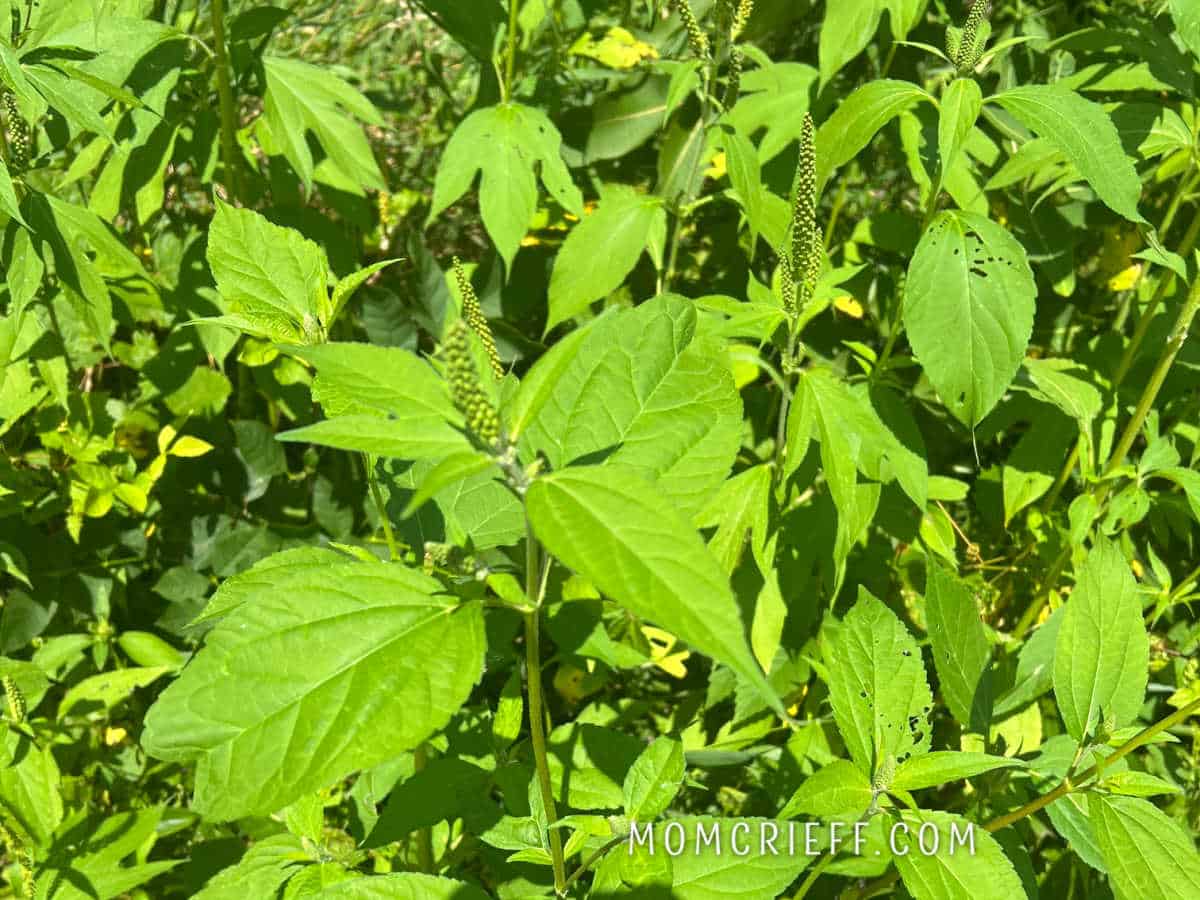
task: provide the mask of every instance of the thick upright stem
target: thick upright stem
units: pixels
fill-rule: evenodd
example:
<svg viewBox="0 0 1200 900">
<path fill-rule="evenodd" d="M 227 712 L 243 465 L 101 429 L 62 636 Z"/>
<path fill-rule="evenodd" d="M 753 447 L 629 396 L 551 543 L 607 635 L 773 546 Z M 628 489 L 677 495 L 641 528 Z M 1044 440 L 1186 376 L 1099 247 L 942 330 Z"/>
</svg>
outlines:
<svg viewBox="0 0 1200 900">
<path fill-rule="evenodd" d="M 547 825 L 556 892 L 561 896 L 566 888 L 565 864 L 560 831 L 553 826 L 558 819 L 548 764 L 544 706 L 542 692 L 540 649 L 541 555 L 540 547 L 527 522 L 526 585 L 527 600 L 535 607 L 524 615 L 524 626 L 526 653 L 526 674 L 531 741 Z"/>
<path fill-rule="evenodd" d="M 236 138 L 237 126 L 237 115 L 231 77 L 231 66 L 226 46 L 225 29 L 225 0 L 212 0 L 211 10 L 220 120 L 220 132 L 221 153 L 230 201 L 239 205 L 242 199 L 240 172 L 238 163 Z"/>
</svg>

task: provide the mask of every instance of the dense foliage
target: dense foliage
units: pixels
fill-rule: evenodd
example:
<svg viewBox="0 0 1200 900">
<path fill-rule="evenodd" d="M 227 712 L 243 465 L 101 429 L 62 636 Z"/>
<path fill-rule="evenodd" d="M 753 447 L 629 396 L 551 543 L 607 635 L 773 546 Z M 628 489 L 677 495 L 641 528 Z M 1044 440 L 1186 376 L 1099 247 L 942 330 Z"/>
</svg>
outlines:
<svg viewBox="0 0 1200 900">
<path fill-rule="evenodd" d="M 1200 662 L 1200 552 L 1200 350 L 1188 333 L 1200 303 L 1200 0 L 973 0 L 409 0 L 271 5 L 212 0 L 0 0 L 0 684 L 1 896 L 36 898 L 409 898 L 918 898 L 1200 898 Z M 785 846 L 790 822 L 804 825 L 798 847 L 767 853 L 766 834 Z"/>
</svg>

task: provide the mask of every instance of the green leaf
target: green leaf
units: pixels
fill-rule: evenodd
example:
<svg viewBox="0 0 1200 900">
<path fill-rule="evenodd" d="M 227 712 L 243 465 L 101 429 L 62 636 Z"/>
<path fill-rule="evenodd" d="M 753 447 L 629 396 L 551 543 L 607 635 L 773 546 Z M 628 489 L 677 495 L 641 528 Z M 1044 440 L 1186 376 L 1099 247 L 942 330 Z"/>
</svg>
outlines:
<svg viewBox="0 0 1200 900">
<path fill-rule="evenodd" d="M 399 259 L 387 259 L 370 264 L 339 280 L 334 289 L 331 296 L 329 322 L 334 321 L 354 292 L 373 275 L 384 268 L 400 261 Z"/>
<path fill-rule="evenodd" d="M 364 132 L 356 120 L 374 125 L 383 125 L 383 119 L 369 100 L 327 68 L 294 59 L 267 55 L 262 60 L 266 88 L 263 100 L 263 115 L 269 127 L 272 141 L 281 146 L 283 154 L 307 187 L 311 187 L 314 177 L 315 167 L 307 136 L 311 131 L 328 158 L 342 174 L 360 187 L 384 190 L 386 186 Z"/>
<path fill-rule="evenodd" d="M 1054 656 L 1058 633 L 1066 608 L 1060 606 L 1026 641 L 1019 653 L 1013 687 L 996 700 L 994 715 L 997 720 L 1003 720 L 1053 688 Z"/>
<path fill-rule="evenodd" d="M 884 0 L 885 8 L 889 10 L 890 28 L 894 41 L 902 41 L 915 28 L 920 21 L 929 0 Z"/>
<path fill-rule="evenodd" d="M 875 796 L 870 780 L 857 765 L 846 760 L 836 759 L 817 771 L 803 782 L 779 814 L 780 819 L 789 819 L 804 815 L 827 819 L 859 819 L 870 806 Z"/>
<path fill-rule="evenodd" d="M 924 755 L 914 757 L 899 765 L 890 787 L 899 790 L 909 791 L 940 786 L 947 783 L 969 778 L 997 769 L 1023 767 L 1027 765 L 1022 760 L 979 753 L 951 751 L 935 751 Z"/>
<path fill-rule="evenodd" d="M 766 202 L 757 150 L 747 136 L 727 126 L 718 135 L 719 142 L 726 155 L 726 164 L 729 180 L 745 212 L 750 231 L 751 250 L 756 247 L 758 235 L 767 230 L 766 211 Z"/>
<path fill-rule="evenodd" d="M 623 157 L 658 133 L 668 109 L 667 95 L 668 79 L 652 76 L 635 89 L 617 94 L 607 94 L 594 106 L 592 128 L 588 135 L 585 156 L 589 162 Z M 693 68 L 692 79 L 697 80 Z"/>
<path fill-rule="evenodd" d="M 822 459 L 835 500 L 841 508 L 855 482 L 855 468 L 871 480 L 884 482 L 896 481 L 919 509 L 925 509 L 928 491 L 928 474 L 923 442 L 910 413 L 889 393 L 880 389 L 871 394 L 864 388 L 854 388 L 826 369 L 813 368 L 805 372 L 799 387 L 799 402 L 807 407 L 796 414 L 803 416 L 809 407 L 815 419 L 822 444 Z M 887 413 L 887 423 L 876 408 L 875 401 Z"/>
<path fill-rule="evenodd" d="M 1142 705 L 1146 689 L 1150 650 L 1135 580 L 1118 546 L 1103 539 L 1094 546 L 1077 576 L 1055 644 L 1054 691 L 1062 718 L 1070 735 L 1080 742 L 1093 733 L 1098 724 L 1111 720 L 1109 731 L 1134 722 Z"/>
<path fill-rule="evenodd" d="M 686 515 L 699 513 L 727 475 L 742 441 L 741 401 L 733 381 L 721 341 L 696 335 L 697 317 L 693 302 L 674 295 L 663 295 L 636 308 L 605 317 L 593 324 L 557 374 L 535 418 L 525 429 L 521 443 L 522 455 L 529 461 L 540 451 L 554 470 L 603 454 L 606 462 L 634 469 Z"/>
<path fill-rule="evenodd" d="M 810 94 L 819 74 L 813 67 L 797 62 L 777 62 L 761 66 L 746 73 L 741 80 L 741 89 L 744 95 L 724 117 L 738 132 L 750 137 L 765 129 L 758 148 L 760 162 L 767 163 L 800 137 L 804 113 L 809 109 Z"/>
<path fill-rule="evenodd" d="M 206 644 L 148 712 L 142 741 L 148 752 L 162 759 L 197 762 L 195 807 L 216 821 L 269 813 L 356 770 L 368 768 L 418 744 L 447 723 L 480 676 L 484 652 L 483 618 L 478 603 L 460 604 L 441 593 L 441 584 L 396 564 L 351 562 L 319 567 L 275 567 L 261 573 L 245 601 L 234 607 L 209 634 Z"/>
<path fill-rule="evenodd" d="M 833 172 L 852 159 L 867 146 L 878 131 L 889 121 L 922 100 L 933 102 L 933 98 L 919 87 L 909 82 L 883 79 L 870 82 L 854 91 L 819 128 L 816 137 L 818 191 L 824 186 Z M 855 4 L 840 4 L 848 7 Z"/>
<path fill-rule="evenodd" d="M 915 900 L 1026 900 L 1026 893 L 1020 878 L 998 842 L 980 827 L 957 815 L 927 810 L 904 811 L 899 814 L 906 831 L 898 826 L 892 835 L 896 866 L 906 887 Z M 919 840 L 924 825 L 925 848 L 933 847 L 935 838 L 937 849 L 931 856 L 923 851 Z"/>
<path fill-rule="evenodd" d="M 1169 0 L 1168 7 L 1175 24 L 1179 37 L 1196 58 L 1200 60 L 1200 6 L 1192 0 Z"/>
<path fill-rule="evenodd" d="M 1112 885 L 1118 895 L 1156 900 L 1187 900 L 1200 894 L 1200 859 L 1192 838 L 1173 820 L 1147 800 L 1094 793 L 1089 795 L 1089 819 L 1106 863 Z"/>
<path fill-rule="evenodd" d="M 1046 139 L 1061 151 L 1107 206 L 1131 222 L 1145 222 L 1137 208 L 1142 185 L 1132 160 L 1124 153 L 1118 131 L 1104 108 L 1072 91 L 1051 85 L 1027 85 L 1011 89 L 988 99 L 999 104 L 1038 136 Z"/>
<path fill-rule="evenodd" d="M 832 77 L 867 47 L 878 28 L 885 7 L 882 0 L 858 0 L 854 2 L 840 2 L 834 1 L 827 3 L 819 39 L 820 80 L 822 85 L 827 84 Z"/>
<path fill-rule="evenodd" d="M 50 748 L 40 748 L 25 735 L 5 726 L 0 742 L 0 807 L 4 814 L 5 823 L 24 841 L 40 846 L 47 845 L 63 818 L 64 807 L 60 791 L 60 771 Z"/>
<path fill-rule="evenodd" d="M 380 817 L 362 845 L 366 850 L 402 840 L 418 829 L 431 827 L 444 820 L 454 820 L 478 806 L 479 798 L 488 791 L 491 777 L 487 771 L 462 759 L 443 757 L 429 762 L 425 768 L 415 771 L 409 778 L 392 788 Z"/>
<path fill-rule="evenodd" d="M 625 185 L 613 185 L 605 190 L 596 209 L 572 229 L 556 257 L 549 287 L 549 313 L 545 331 L 587 309 L 591 303 L 604 297 L 620 287 L 646 249 L 653 234 L 665 235 L 666 213 L 659 198 L 643 195 Z"/>
<path fill-rule="evenodd" d="M 811 862 L 806 855 L 788 852 L 788 822 L 746 817 L 734 820 L 709 817 L 682 817 L 653 826 L 653 851 L 650 858 L 669 859 L 672 875 L 669 896 L 674 900 L 715 900 L 773 898 L 779 896 Z M 777 853 L 761 851 L 764 837 L 769 841 L 773 838 Z M 633 855 L 633 849 L 621 848 L 614 853 Z M 676 855 L 669 850 L 679 845 L 681 838 L 683 850 Z M 656 896 L 652 888 L 646 888 L 647 896 Z M 797 847 L 803 838 L 797 836 Z"/>
<path fill-rule="evenodd" d="M 470 446 L 462 434 L 453 430 L 441 419 L 431 419 L 417 410 L 406 414 L 391 414 L 386 419 L 373 415 L 342 415 L 278 434 L 277 439 L 284 442 L 308 443 L 340 449 L 360 451 L 378 456 L 412 460 L 441 457 L 466 451 Z"/>
<path fill-rule="evenodd" d="M 1025 359 L 1024 366 L 1034 383 L 1047 400 L 1078 422 L 1085 431 L 1100 413 L 1103 406 L 1103 398 L 1100 390 L 1092 383 L 1087 370 L 1071 360 L 1063 359 L 1031 359 Z"/>
<path fill-rule="evenodd" d="M 321 249 L 294 230 L 276 225 L 251 210 L 236 208 L 218 200 L 216 214 L 209 230 L 207 258 L 220 292 L 232 311 L 255 323 L 275 340 L 309 342 L 327 322 L 322 315 L 327 303 L 326 282 L 327 262 Z"/>
<path fill-rule="evenodd" d="M 304 855 L 304 848 L 299 839 L 290 834 L 276 834 L 256 842 L 235 865 L 221 870 L 206 883 L 203 889 L 195 895 L 194 900 L 244 900 L 251 897 L 275 897 L 278 891 L 298 870 L 297 861 Z"/>
<path fill-rule="evenodd" d="M 24 225 L 26 224 L 20 212 L 19 204 L 8 168 L 4 161 L 0 158 L 0 211 L 9 217 Z"/>
<path fill-rule="evenodd" d="M 1182 489 L 1195 521 L 1200 522 L 1200 472 L 1193 469 L 1181 467 L 1169 467 L 1153 471 L 1153 476 L 1168 479 Z"/>
<path fill-rule="evenodd" d="M 428 221 L 432 221 L 469 189 L 478 172 L 481 176 L 479 192 L 480 209 L 485 227 L 509 269 L 537 208 L 537 190 L 533 165 L 540 164 L 541 179 L 548 191 L 565 210 L 583 217 L 583 200 L 560 156 L 561 135 L 542 111 L 515 103 L 507 103 L 474 111 L 459 126 L 447 144 L 438 168 Z"/>
<path fill-rule="evenodd" d="M 678 739 L 664 735 L 657 738 L 637 759 L 626 774 L 623 787 L 625 813 L 630 819 L 641 822 L 651 821 L 667 810 L 679 789 L 685 773 L 683 745 Z"/>
<path fill-rule="evenodd" d="M 535 534 L 553 555 L 594 584 L 602 592 L 638 616 L 650 620 L 731 669 L 751 683 L 780 715 L 784 715 L 781 703 L 752 656 L 738 607 L 726 578 L 698 535 L 659 492 L 627 468 L 590 466 L 566 469 L 535 480 L 526 494 L 527 511 Z"/>
<path fill-rule="evenodd" d="M 314 346 L 284 346 L 285 351 L 314 365 L 318 374 L 313 386 L 315 397 L 329 416 L 369 412 L 444 420 L 457 425 L 462 421 L 455 411 L 448 385 L 425 360 L 406 350 L 358 343 L 327 343 Z"/>
<path fill-rule="evenodd" d="M 457 880 L 418 873 L 401 873 L 352 879 L 323 888 L 320 900 L 490 900 L 489 895 L 477 887 Z"/>
<path fill-rule="evenodd" d="M 942 96 L 939 113 L 938 144 L 940 165 L 944 173 L 949 171 L 958 154 L 971 134 L 982 107 L 982 92 L 974 78 L 958 78 L 949 84 Z"/>
<path fill-rule="evenodd" d="M 492 457 L 475 451 L 453 453 L 440 460 L 433 469 L 421 479 L 420 486 L 409 501 L 401 515 L 405 518 L 409 517 L 426 502 L 445 489 L 462 481 L 469 477 L 492 469 L 496 464 Z"/>
<path fill-rule="evenodd" d="M 900 762 L 929 751 L 931 736 L 928 718 L 932 700 L 919 647 L 901 621 L 885 605 L 860 586 L 858 600 L 839 625 L 822 641 L 829 678 L 830 701 L 838 728 L 854 762 L 870 778 L 892 759 Z"/>
<path fill-rule="evenodd" d="M 1032 332 L 1037 288 L 1023 248 L 1008 232 L 984 217 L 972 213 L 948 211 L 940 214 L 921 238 L 909 267 L 903 320 L 915 355 L 951 413 L 968 427 L 975 427 L 1003 396 L 1021 364 Z M 952 342 L 945 339 L 950 333 L 960 337 Z"/>
<path fill-rule="evenodd" d="M 952 573 L 931 559 L 928 563 L 925 602 L 926 623 L 943 697 L 952 714 L 967 730 L 986 735 L 989 727 L 993 700 L 990 673 L 991 647 L 975 600 L 967 586 Z"/>
<path fill-rule="evenodd" d="M 82 715 L 100 710 L 108 710 L 129 697 L 135 689 L 146 686 L 173 670 L 176 666 L 157 666 L 153 667 L 135 667 L 111 670 L 84 679 L 67 691 L 60 704 L 58 714 L 60 720 L 72 712 Z M 83 710 L 75 710 L 82 705 Z"/>
</svg>

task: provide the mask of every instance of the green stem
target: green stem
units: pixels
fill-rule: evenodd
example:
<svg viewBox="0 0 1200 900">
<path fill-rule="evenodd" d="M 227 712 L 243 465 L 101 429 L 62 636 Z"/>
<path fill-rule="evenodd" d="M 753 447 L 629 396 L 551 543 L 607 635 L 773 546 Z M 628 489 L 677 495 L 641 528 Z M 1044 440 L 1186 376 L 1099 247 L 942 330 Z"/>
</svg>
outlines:
<svg viewBox="0 0 1200 900">
<path fill-rule="evenodd" d="M 242 196 L 236 144 L 237 116 L 231 78 L 231 67 L 226 47 L 225 28 L 225 0 L 212 0 L 212 23 L 220 119 L 220 132 L 221 154 L 225 172 L 230 201 L 236 204 L 241 202 Z"/>
<path fill-rule="evenodd" d="M 1133 364 L 1159 306 L 1173 285 L 1175 276 L 1172 271 L 1166 270 L 1152 298 L 1139 318 L 1134 334 L 1119 363 L 1113 379 L 1114 387 L 1120 386 Z M 1179 255 L 1186 258 L 1194 248 L 1200 235 L 1200 209 L 1198 209 L 1179 246 Z"/>
<path fill-rule="evenodd" d="M 1035 813 L 1081 787 L 1089 780 L 1102 774 L 1105 768 L 1152 740 L 1159 734 L 1178 725 L 1188 717 L 1200 709 L 1200 699 L 1198 699 L 1140 732 L 1107 757 L 1102 759 L 1085 771 L 1073 782 L 1064 779 L 1054 790 L 1009 813 L 996 818 L 984 826 L 986 831 L 993 833 L 1011 825 Z M 856 891 L 852 896 L 859 900 L 875 896 L 895 883 L 900 875 L 894 870 Z"/>
<path fill-rule="evenodd" d="M 1108 475 L 1123 463 L 1161 389 L 1177 355 L 1187 337 L 1191 323 L 1200 305 L 1200 276 L 1198 276 L 1191 289 L 1166 345 L 1140 398 L 1132 419 L 1127 425 L 1111 455 L 1103 474 Z M 1194 224 L 1200 227 L 1200 214 Z"/>
<path fill-rule="evenodd" d="M 526 652 L 526 674 L 531 741 L 547 825 L 556 893 L 561 896 L 566 888 L 565 863 L 560 831 L 552 827 L 558 820 L 547 757 L 546 723 L 542 692 L 540 648 L 541 566 L 541 550 L 527 518 L 526 531 L 526 596 L 535 609 L 524 615 L 524 625 Z"/>
<path fill-rule="evenodd" d="M 516 48 L 516 38 L 520 0 L 509 0 L 509 13 L 505 67 L 504 94 L 505 101 L 511 101 L 513 94 L 513 84 L 515 68 Z"/>
<path fill-rule="evenodd" d="M 996 832 L 1042 809 L 1066 795 L 1077 790 L 1094 777 L 1099 777 L 1107 767 L 1154 739 L 1157 735 L 1181 723 L 1200 708 L 1200 699 L 1197 699 L 1168 716 L 1144 729 L 1108 756 L 1100 759 L 1092 766 L 1079 775 L 1075 781 L 1065 779 L 1052 791 L 1011 812 L 996 818 L 984 827 L 989 832 Z"/>
<path fill-rule="evenodd" d="M 416 837 L 417 847 L 418 866 L 421 872 L 432 874 L 435 870 L 431 827 L 423 827 L 418 829 Z M 427 744 L 421 743 L 414 752 L 414 771 L 419 772 L 426 767 L 428 760 L 428 749 Z"/>
<path fill-rule="evenodd" d="M 569 887 L 609 852 L 628 838 L 623 835 L 611 839 L 586 858 L 571 874 L 564 883 L 564 889 Z"/>
<path fill-rule="evenodd" d="M 378 483 L 374 467 L 374 462 L 369 454 L 363 453 L 362 457 L 364 464 L 368 483 L 375 507 L 379 515 L 389 553 L 389 557 L 393 561 L 400 559 L 400 555 L 388 514 Z"/>
<path fill-rule="evenodd" d="M 830 851 L 825 854 L 807 876 L 792 900 L 803 900 L 807 895 L 815 883 L 833 861 L 835 857 L 834 853 Z"/>
</svg>

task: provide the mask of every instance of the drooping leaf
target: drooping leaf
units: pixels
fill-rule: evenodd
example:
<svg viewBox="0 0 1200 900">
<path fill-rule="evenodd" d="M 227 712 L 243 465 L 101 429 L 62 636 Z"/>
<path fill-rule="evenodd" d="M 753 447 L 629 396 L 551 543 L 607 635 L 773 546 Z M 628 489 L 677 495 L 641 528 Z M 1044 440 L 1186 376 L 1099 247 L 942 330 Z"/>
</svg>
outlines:
<svg viewBox="0 0 1200 900">
<path fill-rule="evenodd" d="M 650 620 L 730 668 L 753 684 L 774 709 L 782 714 L 782 706 L 751 654 L 740 613 L 726 578 L 696 532 L 649 483 L 641 481 L 635 472 L 616 466 L 577 466 L 537 479 L 527 492 L 526 507 L 535 534 L 553 555 L 590 580 L 600 591 L 641 617 Z"/>
<path fill-rule="evenodd" d="M 820 78 L 822 85 L 826 84 L 833 76 L 867 47 L 877 30 L 885 8 L 883 0 L 860 0 L 856 2 L 838 2 L 834 0 L 826 5 L 825 15 L 822 21 L 819 42 Z"/>
<path fill-rule="evenodd" d="M 1120 215 L 1133 222 L 1144 221 L 1137 209 L 1141 186 L 1133 161 L 1124 154 L 1117 129 L 1103 107 L 1067 89 L 1051 85 L 1023 85 L 993 96 L 988 100 L 999 104 L 1038 136 L 1047 139 L 1064 154 L 1105 204 Z"/>
<path fill-rule="evenodd" d="M 966 728 L 977 733 L 987 734 L 993 702 L 990 672 L 991 646 L 980 618 L 978 607 L 969 589 L 953 574 L 931 559 L 927 566 L 925 605 L 926 622 L 943 697 L 955 718 Z"/>
<path fill-rule="evenodd" d="M 909 267 L 904 313 L 905 326 L 916 356 L 949 410 L 968 427 L 976 426 L 1003 396 L 1021 364 L 1031 335 L 1035 308 L 1036 286 L 1023 248 L 1007 231 L 980 215 L 949 210 L 940 214 L 921 238 Z M 960 335 L 959 340 L 946 340 L 949 334 Z"/>
<path fill-rule="evenodd" d="M 195 806 L 217 821 L 277 810 L 292 800 L 356 770 L 369 767 L 416 745 L 448 722 L 480 675 L 484 648 L 482 615 L 477 603 L 458 604 L 441 593 L 439 583 L 398 565 L 352 562 L 318 568 L 273 567 L 253 585 L 265 587 L 231 610 L 209 635 L 205 646 L 149 711 L 142 743 L 150 754 L 166 759 L 197 762 Z"/>
<path fill-rule="evenodd" d="M 549 288 L 549 313 L 546 330 L 585 310 L 590 304 L 617 289 L 633 269 L 654 234 L 665 234 L 666 213 L 659 198 L 643 195 L 626 186 L 614 185 L 605 191 L 596 210 L 573 228 L 556 257 Z"/>
<path fill-rule="evenodd" d="M 375 125 L 383 125 L 383 119 L 370 101 L 349 84 L 324 67 L 295 59 L 267 55 L 263 59 L 266 87 L 263 103 L 263 115 L 269 127 L 272 142 L 280 146 L 284 155 L 306 185 L 311 187 L 316 169 L 307 136 L 312 133 L 329 159 L 361 190 L 367 188 L 383 190 L 386 186 L 360 122 Z"/>
<path fill-rule="evenodd" d="M 819 128 L 816 137 L 818 189 L 826 183 L 833 172 L 852 159 L 867 146 L 879 130 L 889 121 L 922 100 L 932 101 L 930 95 L 919 87 L 909 82 L 885 79 L 870 82 L 854 91 Z"/>
</svg>

